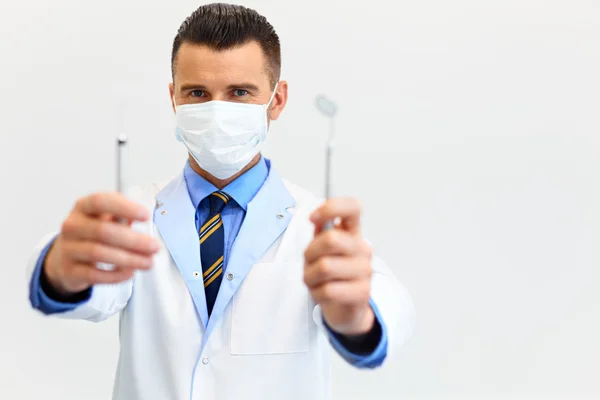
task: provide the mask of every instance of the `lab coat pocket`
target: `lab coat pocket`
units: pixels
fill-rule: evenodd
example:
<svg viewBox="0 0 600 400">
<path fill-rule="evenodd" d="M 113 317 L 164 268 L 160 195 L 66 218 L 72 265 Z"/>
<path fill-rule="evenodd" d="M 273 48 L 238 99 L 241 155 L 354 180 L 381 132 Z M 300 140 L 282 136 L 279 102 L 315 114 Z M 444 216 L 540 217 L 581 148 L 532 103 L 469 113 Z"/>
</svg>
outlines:
<svg viewBox="0 0 600 400">
<path fill-rule="evenodd" d="M 309 294 L 302 280 L 303 263 L 261 263 L 254 266 L 246 277 L 233 298 L 232 310 L 231 343 L 231 355 L 241 355 L 278 354 L 307 352 L 309 348 Z"/>
</svg>

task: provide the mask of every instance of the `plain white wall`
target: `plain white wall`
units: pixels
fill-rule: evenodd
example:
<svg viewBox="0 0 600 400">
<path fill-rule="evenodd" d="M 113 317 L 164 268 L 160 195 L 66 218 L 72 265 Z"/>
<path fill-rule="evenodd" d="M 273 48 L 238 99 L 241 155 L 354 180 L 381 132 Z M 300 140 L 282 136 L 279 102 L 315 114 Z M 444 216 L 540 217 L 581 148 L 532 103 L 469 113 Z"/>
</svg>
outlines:
<svg viewBox="0 0 600 400">
<path fill-rule="evenodd" d="M 283 71 L 290 84 L 290 102 L 281 120 L 274 125 L 266 153 L 285 177 L 321 194 L 326 121 L 313 108 L 314 95 L 323 92 L 339 101 L 338 146 L 335 157 L 335 192 L 358 196 L 365 205 L 365 232 L 413 295 L 419 317 L 414 337 L 383 371 L 359 373 L 338 360 L 334 367 L 336 399 L 551 399 L 600 398 L 600 270 L 600 75 L 600 4 L 596 1 L 497 0 L 415 1 L 372 0 L 368 2 L 323 0 L 292 1 L 243 1 L 267 16 L 279 32 L 283 47 Z M 101 325 L 44 318 L 29 309 L 24 268 L 30 251 L 43 234 L 56 229 L 78 196 L 114 186 L 113 152 L 119 104 L 124 104 L 126 133 L 130 136 L 131 183 L 140 184 L 174 175 L 183 165 L 186 153 L 173 137 L 173 121 L 168 98 L 170 43 L 180 23 L 200 2 L 190 1 L 106 0 L 98 3 L 75 0 L 2 0 L 0 8 L 0 174 L 2 184 L 0 237 L 2 260 L 0 286 L 0 399 L 106 399 L 110 396 L 118 346 L 116 318 Z"/>
</svg>

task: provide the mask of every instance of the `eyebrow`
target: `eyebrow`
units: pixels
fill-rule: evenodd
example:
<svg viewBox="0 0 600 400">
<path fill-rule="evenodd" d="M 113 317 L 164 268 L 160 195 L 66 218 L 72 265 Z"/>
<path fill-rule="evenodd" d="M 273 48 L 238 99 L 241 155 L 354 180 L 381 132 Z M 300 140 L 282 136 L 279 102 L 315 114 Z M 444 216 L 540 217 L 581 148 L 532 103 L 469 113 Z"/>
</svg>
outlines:
<svg viewBox="0 0 600 400">
<path fill-rule="evenodd" d="M 260 91 L 257 85 L 247 82 L 245 83 L 230 84 L 227 87 L 228 90 L 238 89 L 242 89 L 256 91 Z M 194 90 L 207 90 L 206 86 L 201 84 L 183 84 L 180 89 L 181 91 Z"/>
<path fill-rule="evenodd" d="M 238 89 L 247 89 L 255 91 L 259 91 L 259 89 L 257 85 L 253 84 L 248 82 L 249 83 L 244 83 L 229 85 L 228 88 L 229 90 Z"/>
</svg>

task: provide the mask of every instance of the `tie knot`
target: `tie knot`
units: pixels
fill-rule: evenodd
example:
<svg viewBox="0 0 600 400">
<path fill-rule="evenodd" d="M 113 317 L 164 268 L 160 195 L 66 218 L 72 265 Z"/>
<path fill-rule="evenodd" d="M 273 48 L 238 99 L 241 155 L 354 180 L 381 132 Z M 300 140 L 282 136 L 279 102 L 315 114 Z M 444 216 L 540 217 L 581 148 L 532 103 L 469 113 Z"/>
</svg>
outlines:
<svg viewBox="0 0 600 400">
<path fill-rule="evenodd" d="M 226 204 L 230 201 L 231 197 L 224 192 L 220 191 L 217 191 L 212 193 L 209 197 L 210 205 L 210 214 L 213 215 L 221 213 Z"/>
</svg>

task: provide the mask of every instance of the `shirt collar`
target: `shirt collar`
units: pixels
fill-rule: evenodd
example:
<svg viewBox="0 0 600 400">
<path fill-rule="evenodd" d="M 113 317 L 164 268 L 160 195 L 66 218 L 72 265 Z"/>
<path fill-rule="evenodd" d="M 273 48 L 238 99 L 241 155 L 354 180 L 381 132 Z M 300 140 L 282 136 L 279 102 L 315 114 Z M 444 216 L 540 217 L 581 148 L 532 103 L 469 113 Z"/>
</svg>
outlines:
<svg viewBox="0 0 600 400">
<path fill-rule="evenodd" d="M 243 210 L 246 211 L 248 203 L 252 200 L 263 184 L 269 173 L 269 161 L 261 156 L 259 162 L 254 166 L 224 188 L 223 191 L 230 195 Z M 188 161 L 185 166 L 184 171 L 184 175 L 190 198 L 195 208 L 197 208 L 202 200 L 213 192 L 218 191 L 216 187 L 194 171 Z"/>
</svg>

